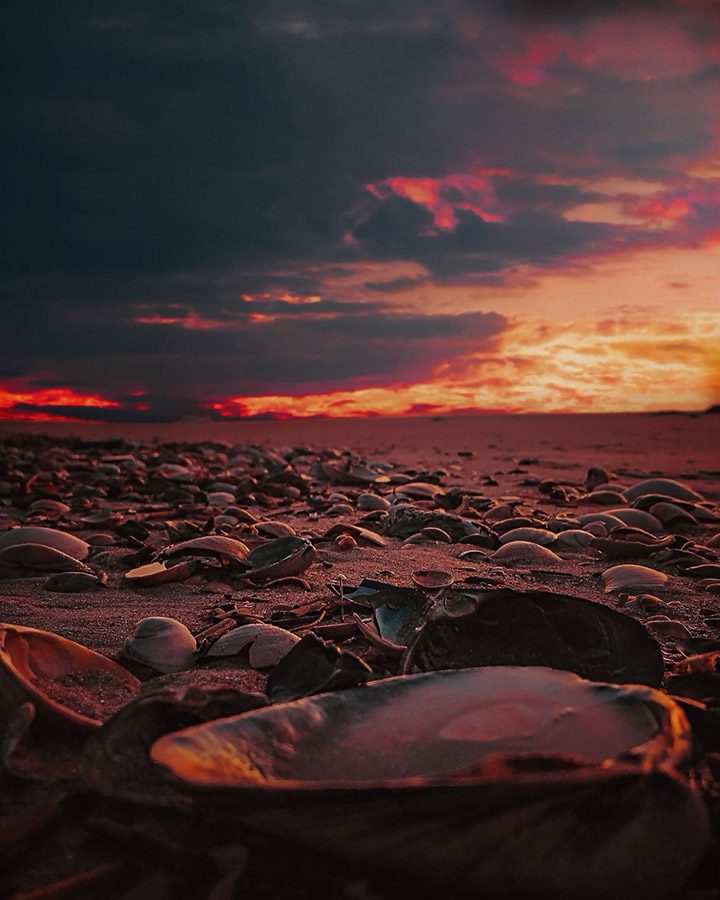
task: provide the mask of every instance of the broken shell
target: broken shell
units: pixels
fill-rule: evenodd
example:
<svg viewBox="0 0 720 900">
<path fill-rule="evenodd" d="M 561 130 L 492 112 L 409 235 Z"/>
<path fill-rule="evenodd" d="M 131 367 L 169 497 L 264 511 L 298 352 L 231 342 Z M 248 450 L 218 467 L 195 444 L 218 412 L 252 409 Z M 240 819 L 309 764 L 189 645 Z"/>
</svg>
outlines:
<svg viewBox="0 0 720 900">
<path fill-rule="evenodd" d="M 661 588 L 668 581 L 668 576 L 656 570 L 643 566 L 627 564 L 615 566 L 602 573 L 602 577 L 605 587 L 605 592 L 620 591 L 630 593 Z"/>
<path fill-rule="evenodd" d="M 84 729 L 96 728 L 137 693 L 142 685 L 128 671 L 100 654 L 51 632 L 13 624 L 0 624 L 0 705 L 4 711 L 11 711 L 28 700 L 34 704 L 38 716 L 56 724 Z"/>
<path fill-rule="evenodd" d="M 63 572 L 72 571 L 89 573 L 93 571 L 84 563 L 72 556 L 52 547 L 41 544 L 29 543 L 19 543 L 0 549 L 0 564 L 13 566 L 45 572 Z"/>
<path fill-rule="evenodd" d="M 90 548 L 87 542 L 72 535 L 55 529 L 37 526 L 29 526 L 16 528 L 0 534 L 0 549 L 20 544 L 31 543 L 51 547 L 79 560 L 83 560 L 88 556 Z"/>
<path fill-rule="evenodd" d="M 667 616 L 663 615 L 659 615 L 647 619 L 645 623 L 648 628 L 660 634 L 673 638 L 685 638 L 692 637 L 691 633 L 683 623 L 677 620 L 672 620 Z"/>
<path fill-rule="evenodd" d="M 196 564 L 195 560 L 186 560 L 169 566 L 162 562 L 151 563 L 132 569 L 124 574 L 123 581 L 135 587 L 143 587 L 182 581 L 192 575 L 195 570 Z"/>
<path fill-rule="evenodd" d="M 316 557 L 316 550 L 311 542 L 296 535 L 278 538 L 255 548 L 248 556 L 247 563 L 252 567 L 246 574 L 251 581 L 264 581 L 299 574 L 307 569 L 312 564 Z"/>
<path fill-rule="evenodd" d="M 164 736 L 151 746 L 150 759 L 174 775 L 174 784 L 202 797 L 202 804 L 235 821 L 346 856 L 443 881 L 466 890 L 567 900 L 580 896 L 598 900 L 635 897 L 639 883 L 649 895 L 669 896 L 692 870 L 708 840 L 707 814 L 699 797 L 676 772 L 689 759 L 689 725 L 678 705 L 659 692 L 589 683 L 569 674 L 540 668 L 497 667 L 389 678 L 362 688 L 336 692 L 214 721 Z M 588 813 L 600 803 L 604 816 Z"/>
<path fill-rule="evenodd" d="M 230 537 L 219 535 L 204 535 L 167 547 L 158 556 L 161 560 L 179 556 L 210 556 L 224 560 L 239 562 L 245 561 L 250 553 L 248 547 L 242 542 Z"/>
<path fill-rule="evenodd" d="M 297 636 L 286 630 L 268 624 L 254 623 L 236 628 L 217 639 L 208 650 L 206 656 L 211 657 L 231 656 L 241 652 L 244 648 L 249 646 L 249 662 L 252 667 L 258 669 L 276 665 L 292 648 L 300 640 Z"/>
<path fill-rule="evenodd" d="M 450 573 L 440 570 L 419 570 L 411 574 L 412 581 L 418 586 L 427 590 L 437 590 L 449 586 L 453 583 L 454 579 Z"/>
<path fill-rule="evenodd" d="M 331 540 L 342 534 L 348 534 L 354 538 L 358 544 L 384 547 L 388 545 L 384 537 L 369 529 L 348 523 L 338 523 L 329 528 L 322 536 L 322 540 Z"/>
<path fill-rule="evenodd" d="M 526 541 L 513 541 L 504 545 L 492 554 L 493 561 L 511 565 L 515 563 L 528 563 L 536 565 L 562 565 L 563 559 L 546 547 Z"/>
<path fill-rule="evenodd" d="M 577 597 L 543 591 L 521 591 L 501 588 L 484 590 L 454 589 L 445 591 L 436 598 L 421 627 L 411 638 L 400 671 L 409 672 L 489 666 L 544 666 L 571 671 L 583 677 L 617 683 L 641 683 L 655 687 L 662 683 L 664 668 L 660 647 L 639 622 L 602 604 Z"/>
<path fill-rule="evenodd" d="M 177 672 L 193 665 L 195 661 L 196 640 L 186 626 L 173 618 L 165 617 L 149 617 L 138 622 L 132 635 L 123 646 L 123 653 L 130 658 L 163 673 Z"/>
</svg>

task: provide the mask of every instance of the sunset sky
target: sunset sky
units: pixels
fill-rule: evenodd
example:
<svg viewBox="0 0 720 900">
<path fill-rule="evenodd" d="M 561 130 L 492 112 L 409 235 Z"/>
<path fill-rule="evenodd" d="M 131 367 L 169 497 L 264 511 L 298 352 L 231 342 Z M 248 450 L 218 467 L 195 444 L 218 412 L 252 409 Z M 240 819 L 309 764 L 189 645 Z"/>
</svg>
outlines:
<svg viewBox="0 0 720 900">
<path fill-rule="evenodd" d="M 1 10 L 3 235 L 0 245 L 3 316 L 0 331 L 0 418 L 167 421 L 184 417 L 443 414 L 451 412 L 601 412 L 704 408 L 720 401 L 720 4 L 715 0 L 551 0 L 92 0 L 39 4 L 10 0 Z"/>
</svg>

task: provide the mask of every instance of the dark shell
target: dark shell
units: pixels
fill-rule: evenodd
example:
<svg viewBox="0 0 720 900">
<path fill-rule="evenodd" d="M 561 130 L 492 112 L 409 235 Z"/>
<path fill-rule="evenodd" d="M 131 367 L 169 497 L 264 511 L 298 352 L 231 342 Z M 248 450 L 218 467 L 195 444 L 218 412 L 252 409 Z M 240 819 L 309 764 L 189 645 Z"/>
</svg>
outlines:
<svg viewBox="0 0 720 900">
<path fill-rule="evenodd" d="M 403 538 L 419 533 L 423 528 L 432 527 L 440 528 L 449 534 L 454 541 L 477 531 L 476 526 L 470 521 L 455 515 L 439 512 L 422 510 L 407 504 L 399 504 L 390 510 L 383 522 L 383 533 L 388 536 Z"/>
<path fill-rule="evenodd" d="M 602 605 L 582 598 L 546 592 L 499 589 L 483 591 L 447 591 L 437 598 L 425 624 L 409 647 L 401 667 L 404 672 L 501 665 L 542 666 L 570 671 L 589 679 L 623 684 L 636 683 L 658 686 L 662 683 L 664 668 L 660 647 L 637 620 Z"/>
</svg>

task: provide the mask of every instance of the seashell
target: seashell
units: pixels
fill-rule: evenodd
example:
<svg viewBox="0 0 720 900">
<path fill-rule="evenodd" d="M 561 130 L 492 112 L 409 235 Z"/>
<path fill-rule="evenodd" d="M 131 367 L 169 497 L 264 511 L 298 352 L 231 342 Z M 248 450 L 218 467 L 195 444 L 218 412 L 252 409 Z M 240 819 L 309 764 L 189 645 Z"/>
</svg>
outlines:
<svg viewBox="0 0 720 900">
<path fill-rule="evenodd" d="M 599 490 L 599 489 L 578 498 L 578 503 L 604 505 L 610 506 L 624 503 L 628 500 L 623 493 L 611 490 Z"/>
<path fill-rule="evenodd" d="M 295 528 L 285 523 L 273 521 L 256 521 L 255 527 L 258 533 L 266 537 L 278 538 L 288 536 L 292 536 L 296 534 Z"/>
<path fill-rule="evenodd" d="M 212 657 L 234 656 L 249 646 L 249 661 L 252 668 L 260 669 L 276 665 L 299 641 L 299 637 L 284 629 L 261 623 L 254 623 L 238 627 L 223 635 L 211 645 L 205 656 Z"/>
<path fill-rule="evenodd" d="M 420 587 L 426 590 L 437 590 L 449 586 L 453 583 L 454 579 L 451 574 L 441 570 L 419 570 L 411 574 L 412 581 Z"/>
<path fill-rule="evenodd" d="M 300 574 L 312 564 L 316 557 L 316 550 L 311 542 L 296 535 L 292 535 L 279 538 L 257 547 L 247 556 L 247 562 L 251 567 L 245 576 L 252 581 L 263 581 Z"/>
<path fill-rule="evenodd" d="M 54 725 L 84 729 L 97 728 L 119 708 L 133 698 L 140 689 L 140 682 L 126 670 L 100 654 L 51 632 L 18 625 L 0 624 L 0 705 L 4 711 L 10 711 L 28 700 L 34 705 L 38 717 Z"/>
<path fill-rule="evenodd" d="M 435 500 L 438 496 L 443 494 L 444 490 L 437 485 L 423 482 L 409 482 L 394 489 L 395 496 L 402 499 L 419 500 Z"/>
<path fill-rule="evenodd" d="M 358 509 L 362 511 L 385 510 L 389 509 L 390 505 L 389 501 L 380 496 L 368 493 L 363 493 L 358 496 L 356 503 Z"/>
<path fill-rule="evenodd" d="M 92 590 L 100 586 L 105 584 L 107 580 L 106 576 L 99 577 L 95 573 L 85 572 L 72 572 L 63 572 L 53 575 L 48 581 L 43 584 L 43 589 L 54 592 L 72 593 Z"/>
<path fill-rule="evenodd" d="M 440 543 L 452 543 L 452 539 L 448 533 L 442 529 L 435 527 L 425 527 L 418 534 L 429 541 L 434 541 Z"/>
<path fill-rule="evenodd" d="M 626 524 L 623 520 L 614 515 L 607 512 L 603 513 L 599 512 L 593 512 L 578 517 L 578 523 L 583 528 L 587 528 L 588 524 L 600 523 L 605 526 L 606 533 L 616 527 L 621 527 Z"/>
<path fill-rule="evenodd" d="M 384 866 L 476 893 L 567 900 L 581 896 L 599 900 L 635 898 L 639 882 L 648 896 L 669 896 L 690 873 L 708 843 L 709 829 L 704 803 L 677 771 L 690 759 L 690 728 L 682 711 L 670 698 L 656 691 L 595 684 L 549 669 L 496 667 L 391 678 L 360 688 L 334 692 L 210 722 L 161 737 L 150 749 L 151 760 L 197 797 L 206 813 L 213 808 L 247 826 L 372 864 L 381 859 Z M 601 803 L 602 818 L 587 814 Z"/>
<path fill-rule="evenodd" d="M 649 556 L 658 550 L 671 544 L 673 540 L 672 536 L 667 535 L 663 538 L 658 538 L 640 529 L 626 528 L 613 529 L 606 538 L 596 537 L 591 539 L 590 545 L 604 553 L 608 558 L 617 559 L 629 559 Z"/>
<path fill-rule="evenodd" d="M 659 502 L 650 507 L 649 514 L 653 515 L 665 526 L 682 524 L 697 525 L 697 519 L 689 512 L 670 502 Z"/>
<path fill-rule="evenodd" d="M 348 550 L 357 547 L 357 542 L 350 534 L 344 533 L 337 536 L 333 542 L 342 550 Z"/>
<path fill-rule="evenodd" d="M 431 527 L 440 528 L 448 533 L 455 542 L 469 534 L 476 533 L 478 529 L 475 524 L 456 515 L 436 511 L 422 510 L 405 503 L 392 507 L 383 521 L 383 531 L 386 536 L 405 538 L 418 533 L 424 528 Z"/>
<path fill-rule="evenodd" d="M 647 614 L 668 608 L 666 603 L 653 595 L 645 593 L 630 598 L 624 605 L 624 609 L 643 614 Z"/>
<path fill-rule="evenodd" d="M 350 505 L 346 503 L 335 504 L 326 510 L 326 516 L 348 516 L 353 514 L 354 510 Z"/>
<path fill-rule="evenodd" d="M 167 559 L 180 556 L 210 556 L 224 560 L 239 562 L 243 562 L 248 559 L 249 549 L 245 544 L 233 538 L 221 535 L 203 535 L 183 542 L 171 545 L 158 554 L 158 559 Z"/>
<path fill-rule="evenodd" d="M 74 536 L 58 530 L 39 526 L 28 526 L 16 528 L 0 534 L 0 549 L 19 544 L 29 543 L 38 544 L 58 550 L 78 560 L 83 560 L 88 556 L 90 548 L 88 543 Z"/>
<path fill-rule="evenodd" d="M 584 529 L 570 529 L 556 534 L 556 541 L 554 545 L 557 549 L 576 550 L 583 549 L 589 545 L 593 537 L 591 533 Z"/>
<path fill-rule="evenodd" d="M 684 570 L 684 573 L 703 578 L 711 578 L 716 579 L 720 578 L 720 563 L 708 563 L 689 567 Z"/>
<path fill-rule="evenodd" d="M 164 683 L 166 679 L 180 676 L 160 676 L 145 684 L 140 695 L 125 706 L 100 728 L 92 733 L 86 743 L 80 759 L 80 772 L 85 785 L 99 793 L 146 806 L 156 799 L 162 804 L 168 797 L 167 783 L 158 783 L 147 752 L 153 742 L 164 734 L 207 721 L 236 715 L 268 705 L 267 699 L 259 694 L 239 690 L 233 680 L 223 676 L 222 670 L 215 669 L 211 672 L 217 683 L 210 685 L 201 677 L 206 674 L 202 669 L 185 672 L 181 676 L 194 676 L 191 681 Z"/>
<path fill-rule="evenodd" d="M 639 622 L 604 605 L 580 598 L 543 591 L 521 591 L 501 588 L 484 590 L 450 589 L 436 598 L 421 627 L 411 638 L 402 665 L 403 672 L 503 665 L 538 665 L 567 670 L 591 679 L 621 683 L 641 683 L 658 687 L 662 682 L 664 667 L 660 648 Z"/>
<path fill-rule="evenodd" d="M 235 501 L 235 496 L 231 493 L 223 491 L 213 491 L 207 494 L 207 505 L 214 508 L 224 508 L 234 503 Z"/>
<path fill-rule="evenodd" d="M 517 516 L 493 522 L 492 529 L 495 534 L 500 536 L 514 529 L 521 528 L 536 528 L 542 526 L 540 520 L 525 517 Z"/>
<path fill-rule="evenodd" d="M 477 563 L 490 562 L 492 555 L 482 550 L 476 549 L 469 549 L 458 554 L 458 558 L 473 563 Z"/>
<path fill-rule="evenodd" d="M 609 483 L 609 476 L 607 472 L 600 467 L 593 466 L 588 469 L 584 483 L 584 487 L 586 491 L 592 491 L 601 486 Z"/>
<path fill-rule="evenodd" d="M 163 562 L 154 562 L 130 570 L 123 575 L 124 582 L 135 587 L 145 587 L 174 582 L 183 581 L 194 573 L 196 566 L 195 560 L 185 560 L 168 566 Z"/>
<path fill-rule="evenodd" d="M 148 617 L 138 622 L 132 635 L 123 644 L 123 653 L 131 659 L 164 673 L 176 672 L 194 665 L 197 646 L 195 638 L 184 624 L 172 618 L 166 617 Z"/>
<path fill-rule="evenodd" d="M 632 508 L 615 508 L 608 510 L 609 514 L 620 520 L 622 524 L 633 527 L 639 528 L 656 535 L 662 535 L 666 532 L 662 524 L 659 519 L 648 512 L 643 510 Z"/>
<path fill-rule="evenodd" d="M 683 623 L 677 620 L 672 620 L 663 614 L 646 619 L 645 625 L 653 631 L 668 637 L 677 638 L 685 638 L 692 637 L 691 633 Z"/>
<path fill-rule="evenodd" d="M 387 540 L 372 530 L 348 523 L 338 523 L 329 528 L 322 537 L 323 540 L 331 540 L 341 534 L 349 534 L 361 545 L 367 545 L 384 547 L 387 546 Z"/>
<path fill-rule="evenodd" d="M 609 529 L 603 522 L 593 521 L 584 526 L 583 529 L 591 535 L 599 537 L 603 537 L 607 536 Z"/>
<path fill-rule="evenodd" d="M 624 492 L 629 502 L 647 494 L 658 494 L 682 500 L 701 501 L 704 497 L 685 484 L 674 480 L 661 478 L 651 478 L 629 488 Z"/>
<path fill-rule="evenodd" d="M 528 542 L 544 546 L 548 546 L 554 544 L 556 540 L 556 535 L 544 529 L 529 527 L 521 527 L 507 531 L 500 535 L 499 540 L 501 545 L 516 541 Z"/>
<path fill-rule="evenodd" d="M 605 592 L 622 591 L 626 593 L 657 589 L 663 587 L 668 580 L 668 576 L 656 570 L 643 566 L 629 564 L 615 566 L 603 572 L 602 577 L 605 587 Z"/>
<path fill-rule="evenodd" d="M 536 565 L 562 565 L 563 561 L 560 557 L 548 548 L 535 543 L 515 540 L 506 544 L 492 554 L 492 561 L 507 565 L 518 563 L 528 563 Z"/>
<path fill-rule="evenodd" d="M 30 511 L 34 513 L 39 512 L 45 513 L 49 515 L 60 516 L 70 511 L 70 507 L 66 504 L 60 501 L 49 498 L 41 498 L 30 503 Z"/>
<path fill-rule="evenodd" d="M 67 572 L 71 571 L 91 573 L 91 569 L 81 561 L 55 548 L 41 544 L 29 543 L 22 543 L 13 545 L 0 549 L 0 565 L 7 565 L 44 572 Z"/>
</svg>

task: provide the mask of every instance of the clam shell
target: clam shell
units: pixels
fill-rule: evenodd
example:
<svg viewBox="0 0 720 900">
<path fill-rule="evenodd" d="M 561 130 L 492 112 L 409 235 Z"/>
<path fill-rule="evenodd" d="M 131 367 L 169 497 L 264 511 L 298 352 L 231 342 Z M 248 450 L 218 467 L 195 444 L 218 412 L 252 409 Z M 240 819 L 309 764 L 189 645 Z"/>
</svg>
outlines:
<svg viewBox="0 0 720 900">
<path fill-rule="evenodd" d="M 650 507 L 649 513 L 657 518 L 665 526 L 676 524 L 682 524 L 697 525 L 697 520 L 694 515 L 671 502 L 659 502 Z"/>
<path fill-rule="evenodd" d="M 268 543 L 257 547 L 248 555 L 247 562 L 251 567 L 246 576 L 253 581 L 263 581 L 300 574 L 312 564 L 316 557 L 316 550 L 311 542 L 296 535 L 280 537 Z"/>
<path fill-rule="evenodd" d="M 556 536 L 556 542 L 554 546 L 560 549 L 575 550 L 583 549 L 591 543 L 593 535 L 584 529 L 570 529 L 565 531 L 559 532 Z"/>
<path fill-rule="evenodd" d="M 544 666 L 567 670 L 593 680 L 658 686 L 663 682 L 664 666 L 660 647 L 639 622 L 602 604 L 577 597 L 543 591 L 520 591 L 502 588 L 490 590 L 450 589 L 436 598 L 421 628 L 413 635 L 402 663 L 402 672 L 411 672 L 489 666 Z"/>
<path fill-rule="evenodd" d="M 555 566 L 563 564 L 563 560 L 551 550 L 544 546 L 527 541 L 517 540 L 505 544 L 492 554 L 493 561 L 505 564 L 526 563 L 536 565 L 548 565 Z"/>
<path fill-rule="evenodd" d="M 123 646 L 123 652 L 130 658 L 163 673 L 176 672 L 190 667 L 195 663 L 196 640 L 186 626 L 173 618 L 165 617 L 148 617 L 138 622 L 133 633 Z"/>
<path fill-rule="evenodd" d="M 481 893 L 569 900 L 580 896 L 601 900 L 635 897 L 639 883 L 648 894 L 668 896 L 691 871 L 708 841 L 707 817 L 701 800 L 674 769 L 689 757 L 689 726 L 680 708 L 660 692 L 587 683 L 569 674 L 544 669 L 499 667 L 390 678 L 359 689 L 339 691 L 211 722 L 162 737 L 151 746 L 150 758 L 228 824 L 237 822 L 337 853 Z M 603 816 L 587 814 L 600 803 Z"/>
<path fill-rule="evenodd" d="M 504 532 L 499 538 L 501 545 L 516 541 L 523 541 L 545 546 L 553 545 L 556 541 L 557 536 L 553 533 L 544 529 L 529 527 L 520 527 Z"/>
<path fill-rule="evenodd" d="M 419 570 L 411 574 L 412 581 L 418 586 L 427 590 L 437 590 L 449 586 L 453 583 L 454 579 L 450 573 L 440 570 Z"/>
<path fill-rule="evenodd" d="M 5 712 L 10 711 L 28 700 L 35 705 L 38 717 L 54 724 L 73 728 L 90 729 L 96 728 L 115 711 L 112 703 L 106 701 L 104 692 L 110 684 L 122 702 L 128 702 L 140 689 L 140 682 L 126 670 L 100 654 L 51 632 L 33 628 L 3 623 L 0 627 L 0 707 Z M 88 695 L 92 695 L 102 689 L 98 703 L 90 705 L 103 710 L 102 714 L 88 714 Z"/>
<path fill-rule="evenodd" d="M 249 661 L 251 666 L 258 669 L 276 665 L 292 648 L 300 640 L 297 636 L 286 630 L 268 624 L 254 623 L 238 627 L 223 635 L 212 644 L 206 655 L 211 657 L 233 656 L 249 646 Z"/>
<path fill-rule="evenodd" d="M 629 593 L 637 593 L 662 588 L 668 580 L 668 576 L 661 572 L 644 566 L 627 564 L 615 566 L 603 572 L 602 576 L 605 587 L 605 592 L 622 591 Z"/>
<path fill-rule="evenodd" d="M 242 542 L 230 537 L 218 535 L 203 535 L 180 543 L 174 544 L 164 549 L 159 555 L 162 560 L 182 556 L 212 556 L 224 560 L 239 562 L 244 562 L 250 553 L 248 547 Z"/>
<path fill-rule="evenodd" d="M 38 544 L 58 550 L 78 560 L 83 560 L 88 556 L 90 548 L 88 543 L 72 535 L 55 529 L 37 526 L 28 526 L 13 529 L 0 534 L 0 549 L 16 545 L 29 543 Z"/>
<path fill-rule="evenodd" d="M 162 562 L 154 562 L 130 570 L 124 574 L 123 579 L 126 583 L 136 587 L 144 587 L 167 583 L 182 581 L 192 575 L 196 566 L 195 560 L 185 560 L 169 566 Z"/>
<path fill-rule="evenodd" d="M 639 528 L 656 535 L 663 535 L 665 532 L 662 522 L 656 517 L 647 511 L 633 508 L 616 508 L 608 511 L 610 515 L 621 520 L 621 523 L 628 526 Z"/>
<path fill-rule="evenodd" d="M 671 479 L 653 478 L 635 485 L 625 490 L 625 495 L 629 502 L 646 494 L 660 494 L 682 500 L 696 501 L 703 500 L 703 496 L 685 484 Z"/>
<path fill-rule="evenodd" d="M 71 571 L 91 573 L 91 569 L 83 562 L 55 548 L 41 544 L 31 543 L 19 543 L 0 549 L 0 565 L 8 565 L 45 572 L 67 572 Z"/>
</svg>

